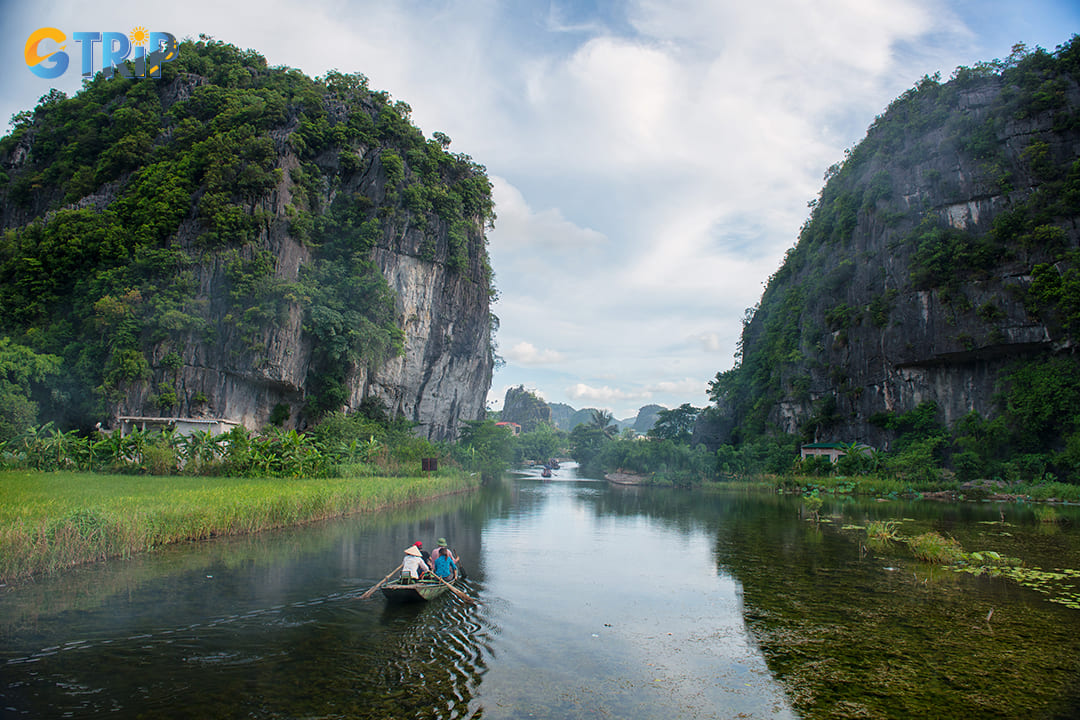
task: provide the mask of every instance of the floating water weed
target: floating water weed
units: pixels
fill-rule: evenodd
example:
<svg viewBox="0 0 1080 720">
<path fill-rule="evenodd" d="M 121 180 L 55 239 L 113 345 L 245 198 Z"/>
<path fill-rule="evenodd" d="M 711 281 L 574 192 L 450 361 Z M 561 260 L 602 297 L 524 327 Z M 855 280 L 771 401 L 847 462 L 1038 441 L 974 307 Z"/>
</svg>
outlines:
<svg viewBox="0 0 1080 720">
<path fill-rule="evenodd" d="M 1057 510 L 1053 505 L 1042 505 L 1034 508 L 1034 514 L 1036 519 L 1041 523 L 1057 523 L 1061 521 L 1061 519 Z"/>
<path fill-rule="evenodd" d="M 929 532 L 914 537 L 908 540 L 909 547 L 916 558 L 930 563 L 948 565 L 956 564 L 964 560 L 965 555 L 959 542 L 952 538 L 948 538 L 936 532 Z"/>
<path fill-rule="evenodd" d="M 1080 570 L 1070 568 L 1050 570 L 1017 566 L 1005 566 L 988 570 L 990 574 L 1006 577 L 1023 586 L 1047 596 L 1048 601 L 1074 609 L 1080 610 Z"/>
<path fill-rule="evenodd" d="M 881 521 L 875 520 L 868 523 L 866 527 L 867 538 L 871 541 L 882 543 L 898 539 L 897 530 L 899 523 L 898 521 Z"/>
</svg>

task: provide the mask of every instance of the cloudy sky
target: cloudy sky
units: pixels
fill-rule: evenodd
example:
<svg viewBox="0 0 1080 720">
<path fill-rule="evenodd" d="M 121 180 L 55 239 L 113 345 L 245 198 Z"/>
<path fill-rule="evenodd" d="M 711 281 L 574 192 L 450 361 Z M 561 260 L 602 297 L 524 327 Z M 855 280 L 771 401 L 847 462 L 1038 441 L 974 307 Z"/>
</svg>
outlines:
<svg viewBox="0 0 1080 720">
<path fill-rule="evenodd" d="M 489 241 L 500 297 L 494 309 L 502 322 L 497 344 L 506 364 L 496 373 L 489 397 L 497 409 L 508 387 L 523 384 L 551 402 L 609 409 L 622 419 L 649 403 L 705 406 L 707 382 L 731 366 L 744 310 L 753 305 L 807 216 L 825 170 L 863 137 L 874 116 L 924 75 L 1007 56 L 1016 41 L 1052 50 L 1080 30 L 1080 5 L 1073 0 L 813 0 L 615 0 L 520 2 L 485 0 L 291 0 L 86 3 L 0 0 L 3 72 L 0 76 L 0 119 L 33 106 L 53 85 L 71 94 L 79 88 L 77 62 L 58 80 L 43 80 L 29 72 L 23 53 L 29 33 L 47 25 L 65 31 L 130 32 L 136 25 L 193 39 L 201 33 L 263 54 L 271 65 L 286 65 L 317 76 L 331 69 L 367 74 L 370 85 L 412 105 L 412 119 L 428 136 L 439 130 L 453 138 L 452 148 L 488 167 L 499 215 Z"/>
</svg>

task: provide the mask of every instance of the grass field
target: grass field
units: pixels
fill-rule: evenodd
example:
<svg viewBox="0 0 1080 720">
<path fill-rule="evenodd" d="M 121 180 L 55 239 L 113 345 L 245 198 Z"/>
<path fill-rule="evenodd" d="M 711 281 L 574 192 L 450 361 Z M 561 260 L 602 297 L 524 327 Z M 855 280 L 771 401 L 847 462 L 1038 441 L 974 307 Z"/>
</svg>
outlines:
<svg viewBox="0 0 1080 720">
<path fill-rule="evenodd" d="M 1060 482 L 1023 482 L 1006 485 L 996 484 L 981 484 L 971 487 L 955 481 L 913 482 L 895 478 L 874 476 L 824 477 L 793 475 L 761 475 L 704 484 L 704 488 L 722 491 L 739 490 L 765 490 L 787 492 L 809 492 L 816 491 L 825 493 L 879 496 L 901 496 L 916 497 L 928 493 L 951 493 L 959 500 L 978 500 L 996 493 L 1030 501 L 1068 502 L 1073 503 L 1080 502 L 1080 485 Z"/>
<path fill-rule="evenodd" d="M 211 477 L 106 475 L 92 473 L 0 471 L 0 583 L 111 557 L 125 557 L 167 544 L 283 527 L 360 512 L 365 512 L 474 489 L 480 479 L 460 473 L 440 473 L 431 477 L 270 479 Z"/>
</svg>

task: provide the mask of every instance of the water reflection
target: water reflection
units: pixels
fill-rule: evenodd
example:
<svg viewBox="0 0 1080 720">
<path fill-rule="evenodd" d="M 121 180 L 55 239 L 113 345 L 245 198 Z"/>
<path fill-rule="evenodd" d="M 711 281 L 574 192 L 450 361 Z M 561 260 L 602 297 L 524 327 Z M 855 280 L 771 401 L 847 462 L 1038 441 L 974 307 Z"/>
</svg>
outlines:
<svg viewBox="0 0 1080 720">
<path fill-rule="evenodd" d="M 483 673 L 487 645 L 480 625 L 468 608 L 447 604 L 416 609 L 386 609 L 380 598 L 362 602 L 356 598 L 400 561 L 402 548 L 416 538 L 449 537 L 464 558 L 477 556 L 479 531 L 473 517 L 486 500 L 474 494 L 376 517 L 357 517 L 298 529 L 169 549 L 127 562 L 110 562 L 0 594 L 0 715 L 15 717 L 296 717 L 322 714 L 362 718 L 456 716 L 438 708 L 467 706 Z"/>
<path fill-rule="evenodd" d="M 1049 539 L 1032 520 L 1031 508 L 982 504 L 888 503 L 839 499 L 827 503 L 822 525 L 798 519 L 799 500 L 795 498 L 733 498 L 721 512 L 716 548 L 717 562 L 743 582 L 747 621 L 767 657 L 770 669 L 783 681 L 796 706 L 809 718 L 995 717 L 1076 717 L 1080 660 L 1080 614 L 1057 606 L 1005 579 L 966 575 L 916 562 L 901 542 L 870 551 L 856 526 L 875 519 L 897 520 L 905 537 L 933 530 L 953 535 L 969 551 L 988 550 L 1023 559 L 1029 566 L 1080 567 L 1080 537 L 1064 528 Z"/>
<path fill-rule="evenodd" d="M 132 560 L 103 564 L 0 593 L 0 715 L 16 717 L 290 718 L 294 717 L 411 718 L 631 717 L 636 718 L 795 717 L 851 717 L 1066 716 L 1075 706 L 1080 650 L 1077 615 L 1009 582 L 928 569 L 903 556 L 868 551 L 854 527 L 875 519 L 899 520 L 906 535 L 934 528 L 955 535 L 968 550 L 991 549 L 1041 567 L 1080 566 L 1076 525 L 1059 524 L 1046 533 L 1029 508 L 864 502 L 845 499 L 827 500 L 820 525 L 800 519 L 797 498 L 743 494 L 708 495 L 606 484 L 579 477 L 565 464 L 550 481 L 522 476 L 477 493 L 373 517 L 359 516 L 297 529 L 173 548 Z M 463 589 L 484 604 L 467 606 L 448 594 L 429 604 L 398 606 L 357 598 L 399 562 L 405 544 L 447 536 L 470 576 Z"/>
<path fill-rule="evenodd" d="M 781 688 L 773 681 L 742 620 L 739 584 L 730 576 L 718 578 L 711 550 L 711 530 L 696 519 L 693 497 L 660 492 L 650 504 L 647 489 L 608 487 L 606 483 L 574 482 L 565 465 L 551 482 L 522 481 L 517 484 L 514 512 L 488 522 L 484 534 L 486 584 L 498 595 L 499 653 L 484 681 L 479 704 L 486 718 L 554 717 L 565 718 L 622 717 L 647 718 L 792 717 Z"/>
</svg>

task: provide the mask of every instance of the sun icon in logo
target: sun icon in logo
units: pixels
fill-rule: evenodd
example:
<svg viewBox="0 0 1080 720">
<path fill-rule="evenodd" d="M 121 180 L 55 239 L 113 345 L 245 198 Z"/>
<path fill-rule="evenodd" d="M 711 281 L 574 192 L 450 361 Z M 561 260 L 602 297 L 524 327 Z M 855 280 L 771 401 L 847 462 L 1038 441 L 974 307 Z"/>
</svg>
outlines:
<svg viewBox="0 0 1080 720">
<path fill-rule="evenodd" d="M 145 46 L 149 38 L 149 34 L 145 27 L 141 26 L 134 27 L 129 34 L 129 38 L 134 45 L 141 46 Z"/>
</svg>

